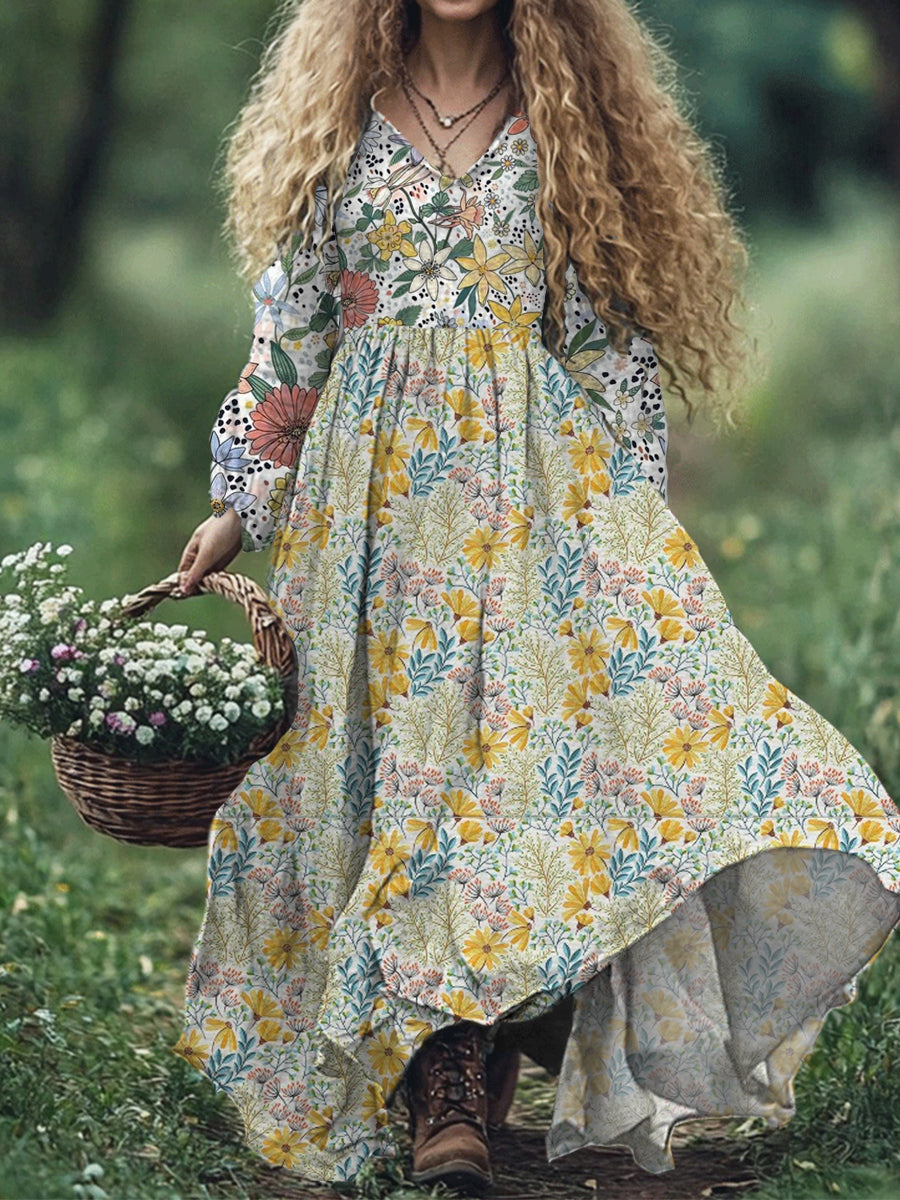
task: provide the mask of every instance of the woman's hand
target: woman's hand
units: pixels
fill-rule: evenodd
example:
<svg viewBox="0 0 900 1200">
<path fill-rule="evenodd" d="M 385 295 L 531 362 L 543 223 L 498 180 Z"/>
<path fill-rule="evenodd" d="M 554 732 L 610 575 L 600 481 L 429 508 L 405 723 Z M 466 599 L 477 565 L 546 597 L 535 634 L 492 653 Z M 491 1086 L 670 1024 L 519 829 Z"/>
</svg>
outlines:
<svg viewBox="0 0 900 1200">
<path fill-rule="evenodd" d="M 212 515 L 195 528 L 184 548 L 178 567 L 181 577 L 179 595 L 189 595 L 194 593 L 200 580 L 208 573 L 224 569 L 236 556 L 241 548 L 241 518 L 235 510 L 229 506 L 221 516 Z"/>
</svg>

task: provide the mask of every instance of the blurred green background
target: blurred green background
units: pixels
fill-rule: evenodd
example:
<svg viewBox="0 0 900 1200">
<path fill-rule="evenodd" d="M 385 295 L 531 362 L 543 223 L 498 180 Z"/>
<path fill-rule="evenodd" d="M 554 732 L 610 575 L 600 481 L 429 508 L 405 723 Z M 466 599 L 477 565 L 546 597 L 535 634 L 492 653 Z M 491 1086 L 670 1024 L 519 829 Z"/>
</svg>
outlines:
<svg viewBox="0 0 900 1200">
<path fill-rule="evenodd" d="M 694 536 L 736 619 L 775 676 L 820 710 L 865 753 L 892 794 L 900 796 L 900 16 L 895 0 L 643 0 L 639 11 L 677 59 L 694 117 L 723 157 L 735 212 L 750 242 L 752 323 L 768 372 L 742 396 L 740 432 L 719 433 L 701 419 L 688 428 L 679 402 L 670 398 L 670 505 Z M 220 237 L 217 162 L 224 130 L 237 113 L 273 15 L 271 3 L 153 0 L 33 0 L 0 6 L 0 425 L 8 450 L 0 481 L 0 555 L 42 539 L 73 544 L 70 573 L 94 597 L 132 592 L 174 569 L 190 530 L 207 514 L 208 433 L 220 401 L 245 363 L 252 311 Z M 205 854 L 119 846 L 85 830 L 56 788 L 43 744 L 0 728 L 0 1023 L 0 1195 L 85 1196 L 92 1185 L 121 1196 L 250 1194 L 222 1176 L 222 1145 L 182 1135 L 224 1110 L 169 1048 L 176 1036 L 184 970 L 204 904 Z M 817 1057 L 800 1078 L 802 1118 L 789 1136 L 800 1141 L 866 1078 L 880 1080 L 896 1052 L 892 1022 L 900 997 L 894 941 L 866 978 L 867 1002 L 831 1018 Z M 897 1165 L 888 1116 L 900 1097 L 879 1094 L 883 1103 L 842 1128 L 833 1180 L 853 1161 Z M 189 619 L 216 634 L 246 635 L 243 617 L 218 600 L 196 599 L 158 608 L 160 619 Z M 834 1194 L 825 1177 L 789 1166 L 812 1151 L 796 1144 L 774 1168 L 772 1195 Z M 862 1064 L 844 1051 L 874 1024 L 880 1030 Z M 152 1071 L 129 1048 L 143 1013 Z M 234 568 L 264 579 L 265 554 L 240 556 Z M 225 1157 L 248 1175 L 252 1167 L 236 1139 Z M 45 1023 L 22 1035 L 35 1011 L 52 1013 Z M 105 1177 L 82 1174 L 92 1161 L 104 1165 Z"/>
</svg>

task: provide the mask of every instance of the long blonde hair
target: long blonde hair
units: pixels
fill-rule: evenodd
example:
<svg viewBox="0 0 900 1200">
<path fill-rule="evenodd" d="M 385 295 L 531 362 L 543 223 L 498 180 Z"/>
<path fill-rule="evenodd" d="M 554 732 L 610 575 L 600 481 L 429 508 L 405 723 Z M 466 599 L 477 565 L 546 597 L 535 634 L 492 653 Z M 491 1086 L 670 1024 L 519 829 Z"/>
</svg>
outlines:
<svg viewBox="0 0 900 1200">
<path fill-rule="evenodd" d="M 741 302 L 746 250 L 728 207 L 719 162 L 682 112 L 672 59 L 634 17 L 625 0 L 499 0 L 498 15 L 510 55 L 515 103 L 527 113 L 537 147 L 540 184 L 536 210 L 543 227 L 548 304 L 547 344 L 560 353 L 567 258 L 575 265 L 580 282 L 618 349 L 636 331 L 650 336 L 669 382 L 694 415 L 686 389 L 702 393 L 706 406 L 731 419 L 721 388 L 739 384 L 747 357 L 747 339 L 735 314 Z M 399 87 L 399 61 L 416 39 L 418 7 L 412 0 L 286 0 L 248 99 L 229 137 L 225 161 L 229 231 L 241 269 L 254 276 L 271 260 L 274 247 L 296 234 L 308 246 L 314 233 L 316 188 L 326 188 L 325 221 L 330 228 L 372 99 L 383 89 Z"/>
</svg>

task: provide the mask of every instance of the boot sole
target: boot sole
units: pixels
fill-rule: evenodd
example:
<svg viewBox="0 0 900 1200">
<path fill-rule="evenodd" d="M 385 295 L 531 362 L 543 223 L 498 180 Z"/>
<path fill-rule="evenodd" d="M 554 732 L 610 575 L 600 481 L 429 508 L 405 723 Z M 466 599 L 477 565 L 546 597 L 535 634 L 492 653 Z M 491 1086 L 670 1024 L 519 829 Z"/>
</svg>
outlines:
<svg viewBox="0 0 900 1200">
<path fill-rule="evenodd" d="M 484 1174 L 481 1170 L 465 1160 L 452 1160 L 444 1164 L 422 1171 L 411 1171 L 409 1176 L 412 1181 L 418 1183 L 432 1183 L 441 1182 L 452 1188 L 459 1189 L 473 1189 L 484 1190 L 492 1184 L 492 1176 Z"/>
</svg>

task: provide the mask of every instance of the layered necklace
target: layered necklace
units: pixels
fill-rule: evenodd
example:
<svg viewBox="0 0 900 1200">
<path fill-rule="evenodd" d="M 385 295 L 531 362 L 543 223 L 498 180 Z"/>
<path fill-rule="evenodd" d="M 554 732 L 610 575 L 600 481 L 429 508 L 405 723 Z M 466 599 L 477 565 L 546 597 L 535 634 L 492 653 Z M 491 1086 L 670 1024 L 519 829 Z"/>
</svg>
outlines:
<svg viewBox="0 0 900 1200">
<path fill-rule="evenodd" d="M 401 59 L 401 87 L 419 124 L 438 157 L 438 166 L 445 178 L 453 175 L 446 158 L 446 153 L 500 91 L 509 76 L 509 67 L 507 66 L 502 76 L 486 96 L 464 112 L 454 115 L 440 113 L 433 101 L 421 92 L 410 76 L 405 61 Z M 413 97 L 413 92 L 429 106 L 436 120 L 443 128 L 450 129 L 461 121 L 468 118 L 450 140 L 442 146 L 437 143 L 427 127 Z"/>
</svg>

